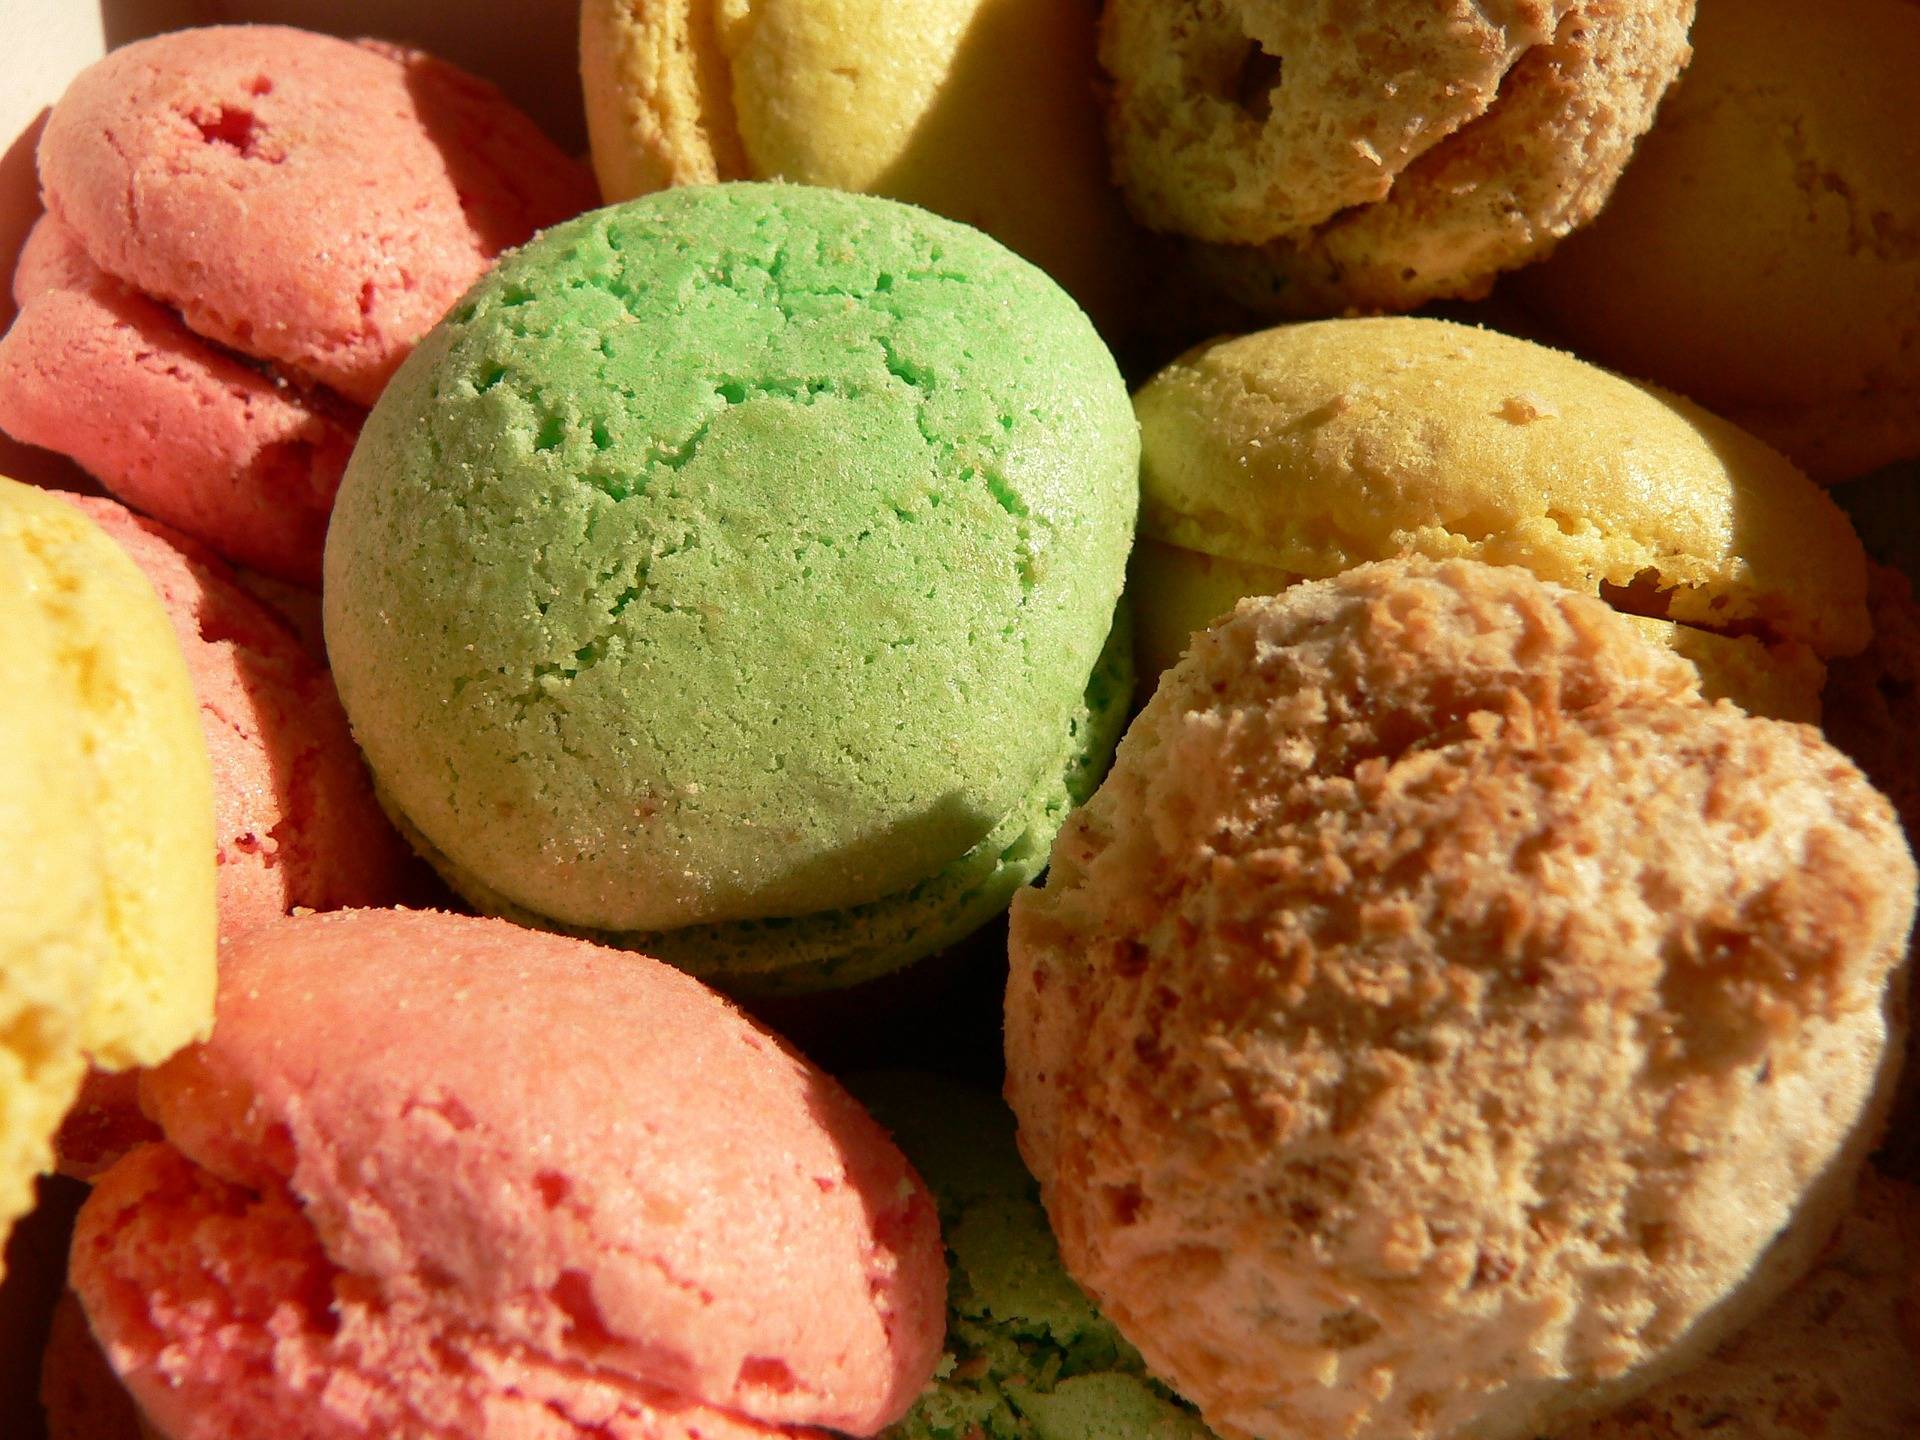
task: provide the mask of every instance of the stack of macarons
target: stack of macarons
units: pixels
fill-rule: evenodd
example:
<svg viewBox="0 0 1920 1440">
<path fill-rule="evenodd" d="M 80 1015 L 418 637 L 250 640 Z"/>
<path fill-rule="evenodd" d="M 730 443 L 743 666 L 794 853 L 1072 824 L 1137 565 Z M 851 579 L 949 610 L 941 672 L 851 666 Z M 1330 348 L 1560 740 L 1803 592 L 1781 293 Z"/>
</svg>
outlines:
<svg viewBox="0 0 1920 1440">
<path fill-rule="evenodd" d="M 328 509 L 363 415 L 406 352 L 501 251 L 593 203 L 587 177 L 487 84 L 419 52 L 272 27 L 187 30 L 122 48 L 80 75 L 50 114 L 36 151 L 46 211 L 13 277 L 21 315 L 0 344 L 0 428 L 71 455 L 114 494 L 238 561 L 289 579 L 316 584 Z"/>
<path fill-rule="evenodd" d="M 22 878 L 0 919 L 0 1229 L 53 1162 L 88 1180 L 41 1384 L 52 1439 L 704 1440 L 833 1432 L 915 1440 L 1570 1440 L 1822 1413 L 1834 1439 L 1907 1436 L 1920 1400 L 1899 1318 L 1920 1286 L 1910 1240 L 1920 1123 L 1894 1111 L 1905 1052 L 1920 622 L 1879 510 L 1815 483 L 1902 451 L 1898 303 L 1824 401 L 1792 365 L 1751 395 L 1633 360 L 1678 393 L 1597 369 L 1578 315 L 1598 303 L 1619 332 L 1672 330 L 1618 302 L 1607 214 L 1519 292 L 1567 330 L 1499 309 L 1392 315 L 1434 297 L 1477 297 L 1590 222 L 1676 154 L 1752 111 L 1786 126 L 1806 212 L 1899 281 L 1909 185 L 1827 156 L 1886 96 L 1867 83 L 1828 133 L 1780 86 L 1748 93 L 1802 23 L 1767 3 L 1743 42 L 1709 0 L 1686 76 L 1694 0 L 1295 7 L 1268 0 L 581 1 L 577 39 L 591 174 L 484 81 L 403 44 L 249 25 L 179 31 L 124 46 L 76 77 L 37 139 L 42 216 L 12 274 L 20 314 L 0 341 L 0 429 L 70 455 L 112 498 L 0 485 L 0 658 L 12 666 L 0 838 Z M 836 1073 L 902 1057 L 955 1075 L 833 1077 L 737 1006 L 838 1034 Z M 1868 30 L 1899 56 L 1904 19 L 1807 20 L 1816 54 Z M 1714 279 L 1676 263 L 1643 290 L 1675 315 Z M 1675 205 L 1669 228 L 1695 265 L 1710 248 Z M 1789 222 L 1751 243 L 1810 253 Z"/>
</svg>

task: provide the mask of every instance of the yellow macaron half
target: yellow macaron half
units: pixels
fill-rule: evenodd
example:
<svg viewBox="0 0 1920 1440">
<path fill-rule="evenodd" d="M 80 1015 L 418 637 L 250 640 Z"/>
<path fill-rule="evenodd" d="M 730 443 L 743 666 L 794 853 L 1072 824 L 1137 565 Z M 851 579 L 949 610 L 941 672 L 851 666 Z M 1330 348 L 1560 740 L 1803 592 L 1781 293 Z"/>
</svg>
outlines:
<svg viewBox="0 0 1920 1440">
<path fill-rule="evenodd" d="M 1791 463 L 1751 436 L 1682 399 L 1622 379 L 1558 351 L 1502 334 L 1430 319 L 1396 317 L 1315 322 L 1214 342 L 1181 356 L 1135 395 L 1143 442 L 1143 506 L 1133 574 L 1142 676 L 1156 675 L 1178 657 L 1190 636 L 1240 598 L 1404 553 L 1516 565 L 1634 613 L 1701 669 L 1707 694 L 1729 696 L 1757 714 L 1816 719 L 1826 658 L 1858 652 L 1869 638 L 1864 551 L 1844 513 Z"/>
<path fill-rule="evenodd" d="M 50 658 L 51 679 L 36 701 L 48 719 L 68 737 L 78 758 L 70 773 L 93 845 L 71 863 L 97 865 L 103 944 L 79 1038 L 87 1057 L 106 1070 L 153 1064 L 204 1033 L 211 1022 L 215 963 L 215 890 L 211 776 L 197 702 L 168 618 L 154 592 L 129 557 L 87 517 L 57 494 L 0 478 L 0 564 L 15 580 L 6 603 L 22 611 L 22 626 L 36 626 Z"/>
<path fill-rule="evenodd" d="M 79 742 L 63 706 L 54 702 L 64 689 L 43 619 L 15 566 L 0 563 L 0 862 L 8 876 L 0 891 L 0 1239 L 33 1202 L 33 1177 L 51 1166 L 51 1141 L 83 1074 L 81 1034 L 106 945 L 100 848 L 87 808 Z"/>
</svg>

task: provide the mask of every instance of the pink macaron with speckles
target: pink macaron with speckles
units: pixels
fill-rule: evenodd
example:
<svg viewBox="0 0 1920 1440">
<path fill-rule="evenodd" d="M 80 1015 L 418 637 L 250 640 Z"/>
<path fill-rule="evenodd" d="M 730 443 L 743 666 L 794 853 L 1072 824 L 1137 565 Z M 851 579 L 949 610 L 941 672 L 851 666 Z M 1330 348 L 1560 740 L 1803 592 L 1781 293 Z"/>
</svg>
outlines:
<svg viewBox="0 0 1920 1440">
<path fill-rule="evenodd" d="M 596 202 L 591 177 L 488 84 L 418 51 L 272 26 L 226 26 L 174 32 L 120 48 L 80 74 L 50 114 L 37 154 L 47 212 L 15 275 L 21 314 L 0 345 L 0 429 L 72 456 L 115 493 L 239 561 L 292 580 L 316 583 L 327 511 L 364 412 L 413 345 L 503 250 Z"/>
<path fill-rule="evenodd" d="M 353 911 L 288 919 L 226 944 L 214 1038 L 146 1075 L 142 1097 L 166 1139 L 135 1151 L 100 1178 L 78 1221 L 69 1276 L 106 1355 L 155 1430 L 172 1440 L 230 1440 L 273 1433 L 317 1440 L 724 1440 L 824 1427 L 870 1435 L 899 1416 L 932 1373 L 944 1331 L 944 1269 L 932 1200 L 885 1134 L 837 1084 L 689 976 L 646 958 L 488 920 L 431 912 Z"/>
</svg>

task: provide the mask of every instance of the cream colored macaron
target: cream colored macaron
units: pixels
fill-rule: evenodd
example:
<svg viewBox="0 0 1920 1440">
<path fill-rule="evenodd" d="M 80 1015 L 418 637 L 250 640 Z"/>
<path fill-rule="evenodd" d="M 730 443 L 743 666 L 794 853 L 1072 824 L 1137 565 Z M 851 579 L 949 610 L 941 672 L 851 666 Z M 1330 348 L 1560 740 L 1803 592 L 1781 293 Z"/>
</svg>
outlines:
<svg viewBox="0 0 1920 1440">
<path fill-rule="evenodd" d="M 1565 354 L 1502 334 L 1425 318 L 1335 320 L 1279 328 L 1198 347 L 1160 372 L 1134 397 L 1143 437 L 1143 508 L 1129 591 L 1135 598 L 1141 675 L 1155 676 L 1179 656 L 1191 634 L 1239 599 L 1402 553 L 1520 565 L 1547 579 L 1610 599 L 1702 668 L 1705 690 L 1774 717 L 1816 719 L 1826 658 L 1860 651 L 1869 637 L 1864 551 L 1845 516 L 1819 488 L 1767 446 L 1686 401 L 1626 381 Z"/>
<path fill-rule="evenodd" d="M 1920 67 L 1920 6 L 1901 0 L 1812 5 L 1793 0 L 1702 0 L 1694 33 L 1695 60 L 1668 100 L 1603 215 L 1523 281 L 1523 292 L 1583 355 L 1684 392 L 1762 436 L 1822 481 L 1838 481 L 1920 452 L 1920 135 L 1914 86 Z"/>
<path fill-rule="evenodd" d="M 581 65 L 594 164 L 606 199 L 617 201 L 669 185 L 773 177 L 904 200 L 984 230 L 1051 273 L 1105 327 L 1117 324 L 1130 312 L 1139 241 L 1109 181 L 1095 96 L 1096 0 L 640 0 L 582 0 Z"/>
</svg>

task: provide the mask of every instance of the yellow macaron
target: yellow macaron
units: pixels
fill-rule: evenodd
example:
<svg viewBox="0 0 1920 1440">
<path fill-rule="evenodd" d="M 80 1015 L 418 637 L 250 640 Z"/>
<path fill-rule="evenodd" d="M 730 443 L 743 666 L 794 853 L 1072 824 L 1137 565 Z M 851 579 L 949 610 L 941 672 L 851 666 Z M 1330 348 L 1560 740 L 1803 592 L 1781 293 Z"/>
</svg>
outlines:
<svg viewBox="0 0 1920 1440">
<path fill-rule="evenodd" d="M 1132 291 L 1140 241 L 1109 180 L 1095 87 L 1096 0 L 759 0 L 584 0 L 581 15 L 581 67 L 594 165 L 605 197 L 612 202 L 674 184 L 776 178 L 905 200 L 984 230 L 1053 275 L 1104 326 L 1115 324 L 1138 302 Z"/>
<path fill-rule="evenodd" d="M 81 1032 L 106 946 L 100 847 L 86 806 L 79 741 L 64 706 L 49 701 L 65 688 L 43 619 L 16 567 L 0 562 L 0 862 L 8 876 L 0 891 L 0 1239 L 33 1202 L 33 1177 L 51 1166 L 51 1138 L 75 1092 L 83 1071 Z"/>
<path fill-rule="evenodd" d="M 1812 5 L 1796 0 L 1699 0 L 1692 65 L 1665 103 L 1602 215 L 1543 265 L 1521 276 L 1522 291 L 1583 355 L 1684 392 L 1775 444 L 1821 481 L 1838 481 L 1920 452 L 1920 132 L 1914 89 L 1920 66 L 1920 6 L 1901 0 Z"/>
<path fill-rule="evenodd" d="M 1815 719 L 1826 658 L 1860 651 L 1869 638 L 1865 556 L 1848 520 L 1824 493 L 1775 451 L 1698 407 L 1525 340 L 1437 320 L 1400 317 L 1327 321 L 1283 327 L 1199 347 L 1158 373 L 1134 398 L 1143 438 L 1142 517 L 1129 592 L 1135 597 L 1141 675 L 1156 676 L 1182 652 L 1189 636 L 1240 598 L 1403 553 L 1517 565 L 1634 613 L 1701 669 L 1705 690 L 1774 716 Z"/>
<path fill-rule="evenodd" d="M 0 477 L 0 699 L 0 846 L 10 874 L 0 920 L 0 1230 L 28 1206 L 32 1176 L 48 1166 L 50 1140 L 89 1060 L 109 1070 L 155 1063 L 206 1032 L 213 1014 L 215 931 L 211 781 L 197 704 L 166 614 L 135 565 L 98 527 L 58 495 Z"/>
<path fill-rule="evenodd" d="M 172 629 L 157 596 L 131 559 L 93 522 L 56 493 L 0 480 L 0 563 L 15 574 L 48 639 L 59 682 L 44 701 L 78 744 L 78 776 L 103 872 L 103 918 L 107 943 L 81 1036 L 89 1058 L 107 1070 L 157 1063 L 210 1025 L 214 985 L 215 907 L 211 776 L 197 702 Z"/>
</svg>

